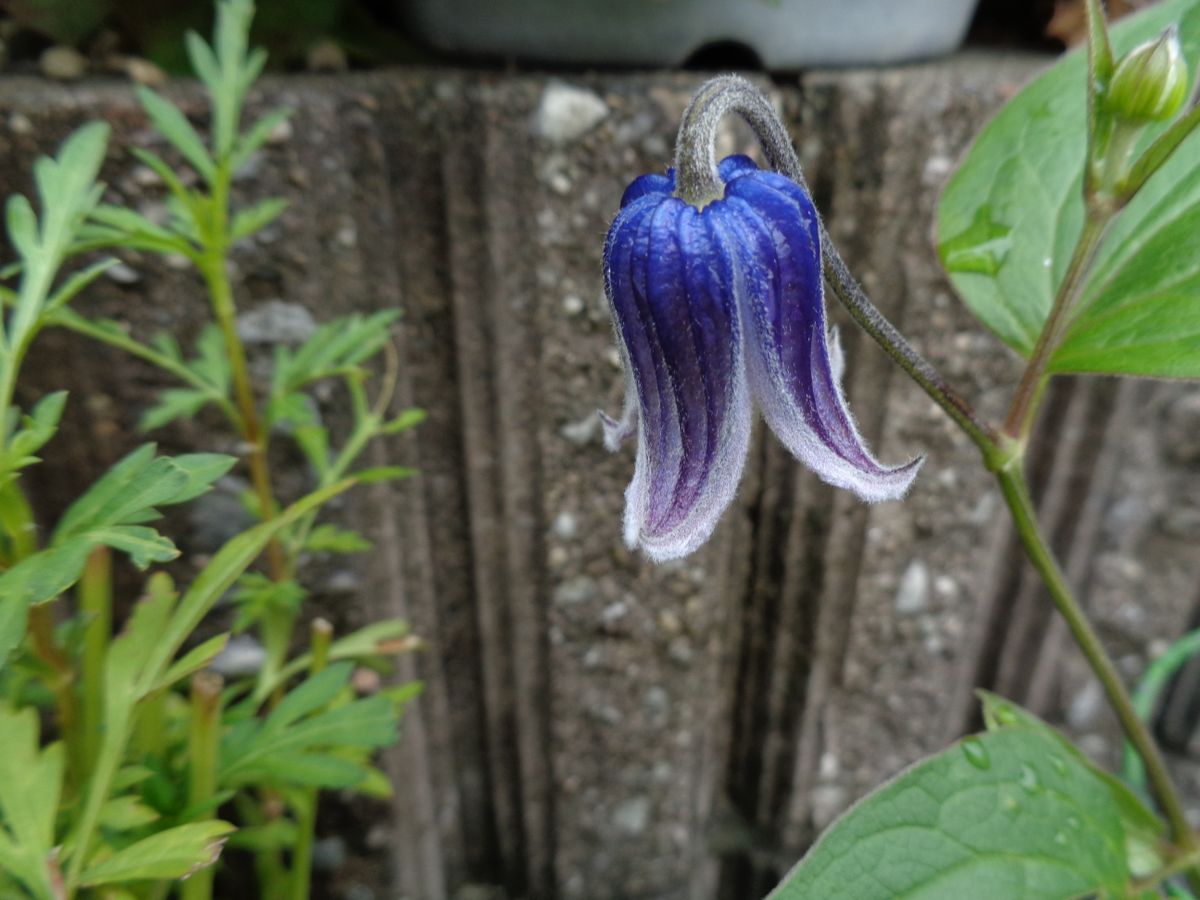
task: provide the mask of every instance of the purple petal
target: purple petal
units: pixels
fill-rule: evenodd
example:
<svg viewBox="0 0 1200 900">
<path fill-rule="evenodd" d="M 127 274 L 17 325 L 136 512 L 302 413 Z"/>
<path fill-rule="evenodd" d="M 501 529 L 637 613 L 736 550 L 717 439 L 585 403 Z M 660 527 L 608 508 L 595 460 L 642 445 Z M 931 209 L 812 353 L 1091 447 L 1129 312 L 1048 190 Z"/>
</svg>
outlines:
<svg viewBox="0 0 1200 900">
<path fill-rule="evenodd" d="M 613 444 L 630 431 L 636 415 L 639 438 L 635 475 L 626 493 L 625 537 L 630 546 L 641 546 L 649 557 L 659 560 L 687 555 L 705 541 L 734 495 L 746 454 L 750 427 L 750 404 L 744 373 L 741 338 L 728 267 L 722 263 L 705 220 L 695 209 L 675 199 L 649 199 L 626 206 L 612 227 L 606 249 L 606 284 L 627 369 L 626 413 L 620 423 L 606 422 L 607 439 Z"/>
<path fill-rule="evenodd" d="M 772 430 L 788 449 L 828 483 L 851 490 L 868 502 L 900 498 L 912 483 L 921 459 L 893 469 L 879 464 L 864 445 L 840 389 L 840 349 L 831 352 L 825 319 L 817 216 L 801 187 L 777 173 L 760 172 L 729 181 L 719 220 L 726 231 L 728 250 L 741 266 L 740 302 L 747 333 L 747 362 L 750 387 Z"/>
</svg>

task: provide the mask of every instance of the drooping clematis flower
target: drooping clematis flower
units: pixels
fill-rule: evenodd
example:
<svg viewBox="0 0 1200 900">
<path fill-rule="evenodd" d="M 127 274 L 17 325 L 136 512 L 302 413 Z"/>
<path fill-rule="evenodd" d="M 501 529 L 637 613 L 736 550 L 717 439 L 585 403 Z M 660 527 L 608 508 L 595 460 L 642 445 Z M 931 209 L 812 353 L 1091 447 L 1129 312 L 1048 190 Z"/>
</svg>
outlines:
<svg viewBox="0 0 1200 900">
<path fill-rule="evenodd" d="M 761 409 L 770 428 L 789 451 L 825 481 L 871 502 L 899 498 L 911 484 L 922 460 L 887 468 L 875 460 L 860 437 L 841 391 L 842 357 L 837 339 L 827 328 L 824 304 L 819 219 L 802 185 L 780 173 L 760 169 L 746 156 L 730 156 L 716 167 L 724 193 L 699 204 L 677 197 L 675 171 L 638 177 L 627 189 L 603 250 L 605 283 L 625 364 L 626 400 L 620 422 L 603 415 L 606 443 L 612 449 L 637 432 L 635 473 L 626 493 L 625 540 L 657 561 L 687 555 L 704 543 L 734 496 L 747 455 L 753 404 Z"/>
</svg>

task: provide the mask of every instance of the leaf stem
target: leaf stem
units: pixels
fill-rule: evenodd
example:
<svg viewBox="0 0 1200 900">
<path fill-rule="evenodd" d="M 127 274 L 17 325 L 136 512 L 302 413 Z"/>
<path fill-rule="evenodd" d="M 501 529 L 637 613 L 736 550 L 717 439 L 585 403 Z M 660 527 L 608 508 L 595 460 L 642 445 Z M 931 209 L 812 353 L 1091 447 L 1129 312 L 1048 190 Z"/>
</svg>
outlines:
<svg viewBox="0 0 1200 900">
<path fill-rule="evenodd" d="M 1016 463 L 996 473 L 1019 537 L 1030 560 L 1041 577 L 1056 607 L 1068 626 L 1074 639 L 1104 689 L 1110 704 L 1128 738 L 1141 756 L 1156 797 L 1168 820 L 1176 845 L 1188 855 L 1200 853 L 1200 846 L 1188 823 L 1180 800 L 1162 756 L 1145 725 L 1139 716 L 1118 671 L 1069 586 L 1041 531 L 1021 467 Z"/>
<path fill-rule="evenodd" d="M 1013 398 L 1004 425 L 1004 433 L 1013 440 L 1024 443 L 1032 426 L 1043 390 L 1049 364 L 1064 335 L 1073 308 L 1081 292 L 1092 263 L 1113 214 L 1089 208 L 1083 227 L 1049 314 L 1029 359 Z"/>
</svg>

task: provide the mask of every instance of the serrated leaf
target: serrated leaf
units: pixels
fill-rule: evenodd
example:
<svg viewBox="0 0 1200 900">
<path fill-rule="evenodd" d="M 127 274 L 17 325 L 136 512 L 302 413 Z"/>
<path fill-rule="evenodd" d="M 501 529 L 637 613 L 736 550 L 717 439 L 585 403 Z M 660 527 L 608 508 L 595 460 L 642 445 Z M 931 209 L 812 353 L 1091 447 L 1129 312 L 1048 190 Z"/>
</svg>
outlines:
<svg viewBox="0 0 1200 900">
<path fill-rule="evenodd" d="M 1027 356 L 1036 341 L 1062 279 L 1084 219 L 1082 185 L 1086 151 L 1086 59 L 1073 52 L 1024 89 L 985 127 L 947 186 L 938 209 L 939 252 L 955 286 L 976 315 L 1009 345 Z M 1200 141 L 1193 136 L 1130 204 L 1107 234 L 1077 304 L 1075 317 L 1050 367 L 1055 372 L 1116 372 L 1177 377 L 1200 377 Z M 1194 72 L 1200 64 L 1200 1 L 1167 0 L 1116 25 L 1110 33 L 1118 55 L 1161 32 L 1168 23 L 1179 21 L 1183 52 Z M 1146 144 L 1163 126 L 1154 126 L 1142 141 Z"/>
<path fill-rule="evenodd" d="M 237 781 L 242 784 L 287 785 L 320 787 L 330 789 L 356 788 L 371 780 L 370 766 L 328 753 L 275 752 L 255 762 L 241 765 L 236 772 Z"/>
<path fill-rule="evenodd" d="M 1124 857 L 1124 834 L 1116 804 L 1104 783 L 1067 753 L 1054 738 L 1031 729 L 1013 728 L 971 737 L 918 764 L 863 799 L 831 827 L 770 896 L 774 900 L 827 897 L 849 900 L 890 900 L 897 898 L 997 900 L 1056 900 L 1093 894 L 1122 897 L 1130 876 Z"/>
<path fill-rule="evenodd" d="M 267 735 L 281 731 L 301 718 L 314 712 L 329 704 L 348 683 L 353 667 L 351 663 L 337 663 L 327 667 L 319 673 L 310 677 L 284 696 L 264 722 L 262 732 Z"/>
<path fill-rule="evenodd" d="M 369 359 L 381 349 L 388 339 L 388 328 L 399 316 L 398 311 L 388 310 L 365 316 L 355 314 L 337 319 L 320 326 L 300 347 L 277 355 L 272 380 L 272 395 L 281 397 L 294 392 L 311 382 L 343 373 Z"/>
<path fill-rule="evenodd" d="M 281 215 L 287 207 L 287 201 L 281 198 L 271 198 L 236 213 L 230 227 L 230 239 L 236 242 L 260 230 Z"/>
<path fill-rule="evenodd" d="M 210 182 L 215 176 L 215 166 L 196 130 L 177 107 L 153 91 L 143 86 L 139 86 L 136 92 L 140 103 L 157 130 L 168 139 L 201 176 Z"/>
<path fill-rule="evenodd" d="M 94 541 L 125 553 L 136 567 L 145 570 L 151 563 L 171 561 L 179 556 L 179 552 L 172 541 L 150 528 L 144 526 L 124 525 L 118 525 L 105 528 L 94 529 L 88 532 L 88 537 Z"/>
<path fill-rule="evenodd" d="M 64 749 L 61 743 L 53 743 L 44 750 L 40 748 L 38 716 L 32 708 L 15 712 L 0 705 L 0 734 L 4 735 L 4 752 L 0 754 L 0 840 L 6 869 L 29 888 L 36 897 L 52 897 L 52 890 L 46 861 L 55 845 L 54 831 L 65 765 Z"/>
<path fill-rule="evenodd" d="M 227 835 L 234 831 L 234 826 L 224 821 L 207 821 L 178 826 L 153 835 L 116 852 L 107 858 L 85 868 L 80 878 L 81 885 L 88 887 L 139 880 L 171 880 L 183 878 L 214 863 L 219 856 Z"/>
</svg>

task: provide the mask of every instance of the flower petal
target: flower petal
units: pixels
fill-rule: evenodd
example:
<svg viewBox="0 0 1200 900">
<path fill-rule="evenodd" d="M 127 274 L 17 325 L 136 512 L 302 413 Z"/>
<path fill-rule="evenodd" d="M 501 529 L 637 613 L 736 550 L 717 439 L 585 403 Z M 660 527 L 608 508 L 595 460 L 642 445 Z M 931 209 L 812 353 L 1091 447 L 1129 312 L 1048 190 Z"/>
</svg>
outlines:
<svg viewBox="0 0 1200 900">
<path fill-rule="evenodd" d="M 751 408 L 744 373 L 742 342 L 731 285 L 731 271 L 718 254 L 706 222 L 695 209 L 674 198 L 638 200 L 624 209 L 611 229 L 606 250 L 606 285 L 637 406 L 633 414 L 627 393 L 627 416 L 607 428 L 610 442 L 627 433 L 636 414 L 639 433 L 637 464 L 626 497 L 625 538 L 631 546 L 640 545 L 650 557 L 658 560 L 687 555 L 706 540 L 735 493 L 748 446 Z"/>
<path fill-rule="evenodd" d="M 851 490 L 867 501 L 894 499 L 906 493 L 922 460 L 891 468 L 880 465 L 865 446 L 845 402 L 840 386 L 840 348 L 831 351 L 826 327 L 817 214 L 803 189 L 786 177 L 773 172 L 757 172 L 730 180 L 718 216 L 728 235 L 728 250 L 740 263 L 742 276 L 739 295 L 747 336 L 747 363 L 751 390 L 772 430 L 787 448 L 827 483 Z"/>
</svg>

